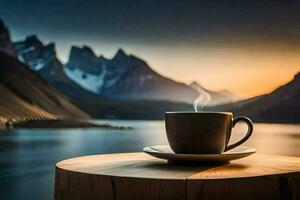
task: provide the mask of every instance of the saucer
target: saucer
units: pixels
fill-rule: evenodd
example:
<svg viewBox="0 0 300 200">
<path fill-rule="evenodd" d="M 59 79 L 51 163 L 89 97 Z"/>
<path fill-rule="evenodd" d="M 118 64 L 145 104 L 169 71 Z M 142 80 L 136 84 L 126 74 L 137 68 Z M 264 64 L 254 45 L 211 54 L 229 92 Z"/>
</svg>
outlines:
<svg viewBox="0 0 300 200">
<path fill-rule="evenodd" d="M 146 153 L 157 158 L 162 159 L 168 160 L 168 162 L 200 162 L 205 163 L 203 162 L 218 163 L 226 163 L 232 160 L 240 159 L 251 155 L 255 153 L 257 149 L 243 146 L 237 147 L 223 153 L 217 154 L 177 154 L 173 152 L 169 145 L 158 145 L 160 146 L 156 146 L 146 147 L 142 150 Z"/>
</svg>

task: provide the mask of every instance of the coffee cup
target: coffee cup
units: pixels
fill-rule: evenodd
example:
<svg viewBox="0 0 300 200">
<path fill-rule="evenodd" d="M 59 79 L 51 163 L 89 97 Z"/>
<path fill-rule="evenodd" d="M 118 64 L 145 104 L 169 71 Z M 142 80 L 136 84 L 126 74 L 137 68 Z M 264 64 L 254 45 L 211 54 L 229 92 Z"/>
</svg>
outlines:
<svg viewBox="0 0 300 200">
<path fill-rule="evenodd" d="M 165 112 L 165 124 L 168 141 L 171 148 L 175 153 L 180 154 L 219 154 L 234 148 L 240 145 L 250 138 L 253 131 L 253 123 L 249 118 L 245 117 L 239 117 L 233 118 L 233 114 L 229 112 Z M 232 128 L 239 122 L 244 122 L 248 125 L 248 130 L 246 134 L 242 139 L 238 141 L 233 144 L 228 144 L 231 136 Z"/>
</svg>

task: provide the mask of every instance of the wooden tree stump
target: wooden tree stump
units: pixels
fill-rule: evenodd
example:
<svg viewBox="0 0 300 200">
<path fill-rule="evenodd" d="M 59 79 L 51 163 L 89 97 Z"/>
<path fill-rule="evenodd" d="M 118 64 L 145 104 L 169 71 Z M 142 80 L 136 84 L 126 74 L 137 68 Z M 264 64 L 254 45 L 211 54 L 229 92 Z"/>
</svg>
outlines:
<svg viewBox="0 0 300 200">
<path fill-rule="evenodd" d="M 59 162 L 56 166 L 55 189 L 55 199 L 58 200 L 162 200 L 197 200 L 213 200 L 228 199 L 232 200 L 259 199 L 291 199 L 296 200 L 300 199 L 300 158 L 257 154 L 240 160 L 233 161 L 229 164 L 220 166 L 212 165 L 201 166 L 193 165 L 172 165 L 163 160 L 157 159 L 143 153 L 126 153 L 124 154 L 111 154 L 80 157 L 66 160 Z"/>
</svg>

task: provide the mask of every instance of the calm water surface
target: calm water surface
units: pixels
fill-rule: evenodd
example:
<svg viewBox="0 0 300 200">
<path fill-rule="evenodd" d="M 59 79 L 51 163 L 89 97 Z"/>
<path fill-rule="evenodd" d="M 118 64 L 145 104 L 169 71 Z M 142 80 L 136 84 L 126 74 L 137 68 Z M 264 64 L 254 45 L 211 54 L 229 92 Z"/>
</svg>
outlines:
<svg viewBox="0 0 300 200">
<path fill-rule="evenodd" d="M 139 121 L 103 120 L 98 123 L 109 123 L 113 125 L 124 126 L 132 126 L 134 130 L 122 130 L 76 129 L 54 130 L 12 130 L 0 132 L 0 199 L 6 200 L 25 199 L 37 200 L 44 199 L 53 199 L 54 175 L 55 163 L 60 160 L 78 156 L 105 153 L 130 152 L 140 151 L 143 147 L 152 145 L 167 144 L 166 137 L 164 131 L 164 123 L 161 121 Z M 255 129 L 253 137 L 245 145 L 257 148 L 258 153 L 275 154 L 295 156 L 300 156 L 300 125 L 262 124 L 255 124 Z M 230 141 L 234 141 L 241 137 L 246 128 L 242 125 L 238 125 L 233 132 L 234 138 Z"/>
</svg>

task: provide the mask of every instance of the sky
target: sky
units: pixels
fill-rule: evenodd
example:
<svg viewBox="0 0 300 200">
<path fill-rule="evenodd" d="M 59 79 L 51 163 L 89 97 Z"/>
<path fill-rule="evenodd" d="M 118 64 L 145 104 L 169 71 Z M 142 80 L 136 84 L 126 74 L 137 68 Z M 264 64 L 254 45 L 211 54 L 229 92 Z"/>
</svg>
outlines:
<svg viewBox="0 0 300 200">
<path fill-rule="evenodd" d="M 152 68 L 162 74 L 175 80 L 190 83 L 195 80 L 210 90 L 229 90 L 241 98 L 246 98 L 266 93 L 287 82 L 300 70 L 300 1 L 288 0 L 220 0 L 216 1 L 188 0 L 92 0 L 88 1 L 72 0 L 65 1 L 57 0 L 0 0 L 0 17 L 10 29 L 13 41 L 21 40 L 34 33 L 46 43 L 51 41 L 55 42 L 59 58 L 66 63 L 71 45 L 81 46 L 88 45 L 92 47 L 98 55 L 102 54 L 109 58 L 113 57 L 118 48 L 122 48 L 128 53 L 145 59 Z"/>
</svg>

